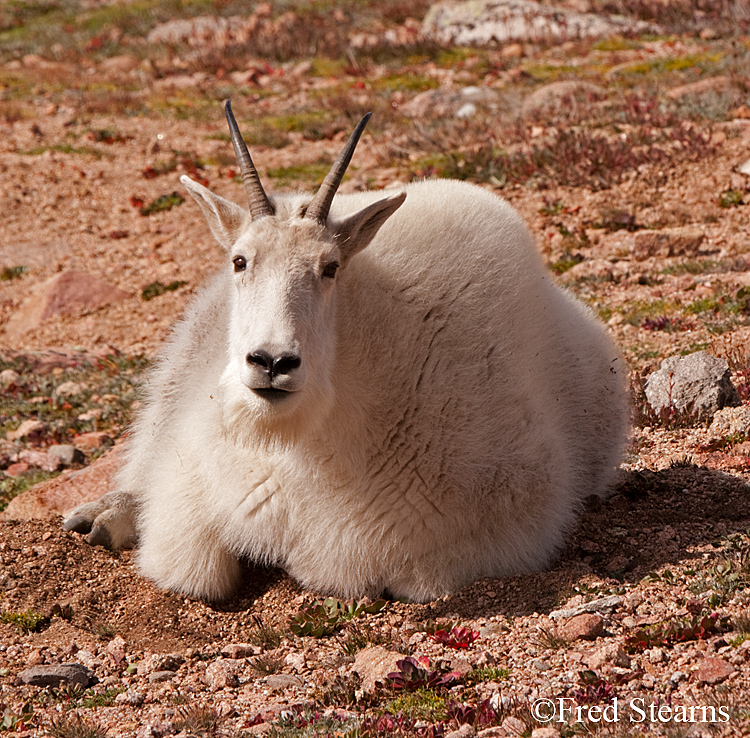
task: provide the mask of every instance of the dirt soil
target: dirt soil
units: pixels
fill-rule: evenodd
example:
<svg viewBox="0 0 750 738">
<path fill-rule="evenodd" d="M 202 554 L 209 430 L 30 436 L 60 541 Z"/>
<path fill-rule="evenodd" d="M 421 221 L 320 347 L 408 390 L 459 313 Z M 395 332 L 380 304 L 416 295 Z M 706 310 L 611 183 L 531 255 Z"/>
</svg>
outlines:
<svg viewBox="0 0 750 738">
<path fill-rule="evenodd" d="M 133 551 L 111 553 L 61 529 L 58 517 L 0 524 L 0 732 L 54 736 L 445 735 L 462 727 L 465 736 L 669 735 L 750 736 L 750 428 L 724 434 L 689 416 L 658 418 L 644 404 L 641 380 L 667 356 L 705 349 L 728 361 L 743 403 L 750 403 L 750 241 L 747 236 L 750 177 L 737 168 L 750 158 L 750 39 L 741 23 L 720 23 L 697 1 L 692 14 L 658 16 L 663 35 L 478 49 L 439 47 L 417 33 L 426 2 L 404 9 L 342 3 L 337 16 L 288 4 L 260 4 L 252 11 L 263 32 L 241 48 L 216 36 L 149 45 L 146 39 L 167 11 L 130 17 L 126 3 L 49 4 L 47 20 L 17 8 L 0 16 L 0 110 L 0 354 L 2 361 L 0 422 L 7 439 L 0 446 L 3 502 L 48 475 L 18 455 L 97 431 L 119 440 L 138 401 L 132 384 L 208 273 L 222 264 L 222 254 L 178 179 L 184 172 L 238 203 L 244 198 L 222 118 L 221 100 L 229 95 L 268 189 L 315 188 L 361 113 L 376 111 L 341 190 L 386 186 L 426 176 L 451 176 L 471 180 L 507 199 L 525 217 L 553 274 L 604 320 L 633 370 L 634 432 L 619 482 L 608 501 L 590 500 L 559 561 L 547 572 L 478 583 L 424 606 L 394 601 L 321 637 L 291 633 L 289 620 L 322 594 L 302 591 L 284 572 L 248 567 L 243 590 L 228 603 L 206 603 L 158 590 L 135 571 Z M 100 304 L 75 304 L 40 321 L 33 308 L 51 278 L 72 270 L 92 275 L 127 294 Z M 382 673 L 376 690 L 363 689 L 364 665 L 378 647 L 430 662 L 425 671 L 454 674 L 445 684 L 408 691 Z M 94 676 L 89 687 L 23 684 L 24 669 L 66 663 L 83 663 Z M 545 723 L 538 701 L 563 699 L 576 710 Z M 100 366 L 47 361 L 51 347 L 69 356 L 107 357 Z M 304 18 L 322 53 L 290 45 Z M 14 437 L 22 421 L 39 417 L 48 425 L 40 436 Z M 57 396 L 56 387 L 69 380 L 87 384 L 80 400 Z M 228 16 L 239 8 L 231 2 L 199 7 Z M 602 719 L 601 708 L 619 706 L 618 720 Z M 104 448 L 86 448 L 86 465 Z M 141 211 L 165 195 L 153 215 Z M 433 631 L 454 633 L 449 644 Z"/>
</svg>

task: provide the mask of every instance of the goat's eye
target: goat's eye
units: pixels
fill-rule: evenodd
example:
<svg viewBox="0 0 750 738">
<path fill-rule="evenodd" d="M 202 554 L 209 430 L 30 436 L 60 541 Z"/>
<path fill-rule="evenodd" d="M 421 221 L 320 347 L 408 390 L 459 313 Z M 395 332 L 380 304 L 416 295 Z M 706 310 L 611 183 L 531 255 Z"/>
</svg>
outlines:
<svg viewBox="0 0 750 738">
<path fill-rule="evenodd" d="M 237 256 L 233 258 L 234 270 L 236 272 L 240 272 L 246 270 L 247 263 L 245 257 L 241 256 Z"/>
<path fill-rule="evenodd" d="M 325 266 L 322 273 L 322 277 L 331 279 L 334 278 L 339 267 L 339 264 L 336 262 L 331 262 Z"/>
</svg>

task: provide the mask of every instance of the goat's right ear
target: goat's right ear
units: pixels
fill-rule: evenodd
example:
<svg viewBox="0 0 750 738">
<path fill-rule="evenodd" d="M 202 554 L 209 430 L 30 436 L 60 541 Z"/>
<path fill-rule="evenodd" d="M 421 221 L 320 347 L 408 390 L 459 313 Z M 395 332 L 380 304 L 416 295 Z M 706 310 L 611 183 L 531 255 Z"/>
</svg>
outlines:
<svg viewBox="0 0 750 738">
<path fill-rule="evenodd" d="M 215 194 L 202 185 L 184 175 L 179 179 L 199 205 L 216 240 L 226 251 L 230 251 L 242 231 L 244 224 L 250 217 L 247 211 L 235 204 Z"/>
</svg>

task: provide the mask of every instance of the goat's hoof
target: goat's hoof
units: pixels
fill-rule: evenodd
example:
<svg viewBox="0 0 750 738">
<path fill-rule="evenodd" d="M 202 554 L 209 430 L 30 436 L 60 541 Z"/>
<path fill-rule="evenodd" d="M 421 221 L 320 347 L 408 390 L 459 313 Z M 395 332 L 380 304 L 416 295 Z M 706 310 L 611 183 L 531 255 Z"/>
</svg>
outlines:
<svg viewBox="0 0 750 738">
<path fill-rule="evenodd" d="M 64 521 L 62 527 L 64 531 L 68 532 L 72 531 L 78 533 L 87 534 L 91 532 L 93 522 L 90 517 L 78 514 Z"/>
<path fill-rule="evenodd" d="M 89 525 L 90 532 L 86 537 L 87 542 L 92 545 L 100 545 L 111 550 L 112 546 L 112 539 L 110 533 L 107 528 L 101 525 L 94 525 L 92 529 Z"/>
</svg>

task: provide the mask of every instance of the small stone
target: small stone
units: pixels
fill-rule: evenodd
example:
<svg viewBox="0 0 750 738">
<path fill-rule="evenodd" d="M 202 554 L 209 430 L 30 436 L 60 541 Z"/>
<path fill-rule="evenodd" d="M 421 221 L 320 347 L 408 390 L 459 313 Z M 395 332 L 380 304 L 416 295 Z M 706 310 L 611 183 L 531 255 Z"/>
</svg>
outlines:
<svg viewBox="0 0 750 738">
<path fill-rule="evenodd" d="M 444 738 L 473 738 L 476 736 L 476 732 L 473 727 L 469 724 L 464 724 L 458 729 L 454 731 L 449 732 L 445 734 Z"/>
<path fill-rule="evenodd" d="M 563 637 L 570 641 L 583 640 L 594 640 L 603 633 L 604 627 L 604 620 L 600 615 L 592 613 L 583 613 L 572 618 L 560 627 L 560 632 Z"/>
<path fill-rule="evenodd" d="M 550 727 L 539 727 L 541 728 L 536 728 L 532 731 L 531 738 L 560 738 L 561 734 L 557 729 Z"/>
<path fill-rule="evenodd" d="M 585 612 L 592 613 L 610 614 L 624 603 L 623 597 L 616 595 L 611 595 L 606 597 L 601 598 L 584 603 L 575 607 L 553 611 L 548 615 L 552 619 L 568 619 Z"/>
<path fill-rule="evenodd" d="M 43 664 L 44 658 L 42 654 L 38 649 L 34 649 L 29 655 L 26 661 L 26 666 L 34 666 L 38 665 Z"/>
<path fill-rule="evenodd" d="M 96 681 L 94 675 L 88 668 L 81 664 L 70 663 L 70 664 L 41 665 L 29 668 L 20 673 L 19 677 L 24 684 L 43 687 L 58 687 L 63 686 L 87 688 Z"/>
<path fill-rule="evenodd" d="M 153 672 L 149 675 L 148 680 L 150 684 L 159 683 L 169 681 L 176 676 L 176 672 L 167 670 L 159 671 Z"/>
<path fill-rule="evenodd" d="M 305 657 L 303 653 L 291 653 L 286 656 L 285 660 L 285 664 L 291 667 L 296 671 L 302 671 L 305 667 Z"/>
<path fill-rule="evenodd" d="M 93 431 L 78 435 L 72 440 L 76 448 L 83 449 L 100 449 L 112 445 L 113 442 L 111 437 L 104 431 Z"/>
<path fill-rule="evenodd" d="M 388 674 L 397 670 L 397 661 L 405 659 L 405 655 L 391 651 L 381 646 L 374 646 L 364 649 L 357 654 L 352 670 L 362 678 L 361 690 L 364 695 L 375 691 L 377 682 L 384 683 Z"/>
<path fill-rule="evenodd" d="M 700 351 L 684 356 L 672 356 L 663 361 L 659 370 L 654 372 L 648 377 L 644 388 L 647 400 L 657 414 L 672 407 L 681 412 L 689 412 L 699 418 L 713 415 L 718 410 L 728 405 L 737 405 L 739 401 L 736 391 L 732 383 L 728 364 L 726 360 L 713 357 L 705 351 Z"/>
<path fill-rule="evenodd" d="M 714 685 L 723 681 L 735 672 L 735 667 L 723 659 L 716 657 L 706 657 L 701 662 L 696 674 L 697 681 L 704 683 Z"/>
<path fill-rule="evenodd" d="M 11 441 L 27 441 L 33 443 L 41 439 L 47 435 L 49 428 L 45 422 L 38 420 L 30 419 L 25 421 L 14 431 L 8 431 L 6 434 L 7 439 Z"/>
<path fill-rule="evenodd" d="M 507 734 L 521 736 L 526 730 L 526 726 L 524 722 L 518 718 L 510 716 L 501 722 L 501 728 L 505 730 Z M 484 735 L 486 731 L 481 731 L 479 735 L 482 738 L 489 738 Z"/>
<path fill-rule="evenodd" d="M 0 372 L 0 385 L 4 387 L 9 387 L 7 386 L 18 384 L 20 379 L 20 375 L 15 371 L 11 369 L 7 369 Z"/>
<path fill-rule="evenodd" d="M 54 457 L 50 457 L 47 452 L 30 449 L 23 449 L 18 456 L 20 462 L 24 462 L 30 466 L 49 472 L 57 471 L 59 468 L 59 463 Z"/>
<path fill-rule="evenodd" d="M 127 691 L 127 692 L 117 695 L 115 699 L 115 703 L 136 706 L 141 706 L 143 703 L 145 698 L 143 693 L 132 690 Z"/>
<path fill-rule="evenodd" d="M 58 444 L 48 447 L 47 451 L 47 455 L 57 462 L 59 467 L 66 468 L 76 465 L 85 463 L 86 458 L 81 450 L 70 444 Z"/>
<path fill-rule="evenodd" d="M 55 394 L 60 397 L 71 397 L 79 395 L 86 391 L 89 387 L 84 383 L 69 381 L 60 384 L 55 389 Z"/>
<path fill-rule="evenodd" d="M 180 653 L 172 653 L 170 654 L 156 654 L 151 657 L 150 666 L 151 664 L 151 671 L 177 671 L 182 664 L 184 663 L 185 659 Z"/>
<path fill-rule="evenodd" d="M 114 660 L 118 664 L 124 660 L 126 653 L 126 642 L 121 636 L 117 635 L 107 644 L 106 651 Z"/>
<path fill-rule="evenodd" d="M 671 257 L 681 255 L 696 256 L 705 237 L 705 233 L 699 228 L 686 226 L 682 227 L 670 228 L 657 231 L 640 231 L 634 234 L 633 238 L 632 255 L 635 260 L 642 260 L 651 257 Z"/>
<path fill-rule="evenodd" d="M 251 644 L 245 643 L 236 643 L 232 644 L 229 644 L 223 647 L 221 652 L 224 657 L 230 659 L 240 659 L 250 657 L 257 653 L 259 649 Z"/>
<path fill-rule="evenodd" d="M 273 691 L 282 691 L 294 687 L 302 687 L 304 682 L 298 677 L 293 675 L 283 674 L 274 674 L 266 677 L 266 685 Z"/>
<path fill-rule="evenodd" d="M 221 658 L 208 665 L 205 675 L 206 684 L 214 691 L 224 688 L 230 688 L 238 686 L 239 682 L 237 676 L 237 662 L 233 660 Z"/>
<path fill-rule="evenodd" d="M 10 465 L 5 469 L 5 474 L 10 477 L 14 478 L 19 477 L 28 472 L 31 467 L 28 463 L 22 462 L 18 462 Z"/>
<path fill-rule="evenodd" d="M 584 661 L 588 667 L 594 670 L 600 669 L 607 664 L 626 669 L 630 668 L 630 659 L 623 649 L 621 645 L 615 642 L 609 642 L 592 653 L 588 654 L 584 657 Z"/>
<path fill-rule="evenodd" d="M 648 660 L 652 664 L 659 664 L 667 660 L 664 652 L 662 648 L 656 647 L 647 651 Z"/>
</svg>

